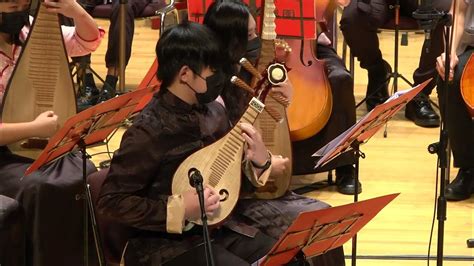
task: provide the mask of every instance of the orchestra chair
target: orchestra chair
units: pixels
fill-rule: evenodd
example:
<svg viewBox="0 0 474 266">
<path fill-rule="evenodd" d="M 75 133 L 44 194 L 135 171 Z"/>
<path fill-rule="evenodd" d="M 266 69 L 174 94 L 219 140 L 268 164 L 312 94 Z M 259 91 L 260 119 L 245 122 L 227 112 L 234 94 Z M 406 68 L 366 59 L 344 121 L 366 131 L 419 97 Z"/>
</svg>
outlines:
<svg viewBox="0 0 474 266">
<path fill-rule="evenodd" d="M 117 221 L 100 214 L 97 210 L 97 204 L 101 189 L 110 168 L 106 168 L 93 173 L 86 178 L 90 188 L 92 203 L 93 204 L 100 236 L 102 248 L 107 266 L 119 266 L 121 261 L 122 253 L 128 240 L 132 236 L 133 230 L 129 227 L 121 224 Z"/>
</svg>

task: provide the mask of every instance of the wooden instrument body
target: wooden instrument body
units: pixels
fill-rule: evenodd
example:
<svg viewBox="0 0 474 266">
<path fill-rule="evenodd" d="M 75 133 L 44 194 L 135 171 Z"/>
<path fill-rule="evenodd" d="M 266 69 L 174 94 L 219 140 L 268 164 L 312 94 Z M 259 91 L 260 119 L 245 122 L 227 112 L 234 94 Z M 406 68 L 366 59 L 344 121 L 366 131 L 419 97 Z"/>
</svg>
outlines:
<svg viewBox="0 0 474 266">
<path fill-rule="evenodd" d="M 313 136 L 323 129 L 330 117 L 332 110 L 333 99 L 330 84 L 327 77 L 327 69 L 323 60 L 317 59 L 316 43 L 318 39 L 309 40 L 302 37 L 301 40 L 286 40 L 292 51 L 286 64 L 291 70 L 289 75 L 294 87 L 293 99 L 288 109 L 288 115 L 291 139 L 295 141 L 303 140 Z M 327 32 L 326 21 L 327 23 L 326 15 L 332 15 L 336 7 L 335 1 L 327 0 L 315 1 L 315 20 L 319 32 Z M 301 30 L 303 33 L 303 22 L 301 19 Z M 302 6 L 300 4 L 301 13 L 303 13 Z"/>
<path fill-rule="evenodd" d="M 472 119 L 474 120 L 474 56 L 472 53 L 471 55 L 467 62 L 463 71 L 460 84 L 460 88 L 462 97 L 463 98 L 469 113 L 470 114 Z"/>
<path fill-rule="evenodd" d="M 289 187 L 292 175 L 292 152 L 289 128 L 287 116 L 286 107 L 271 97 L 268 97 L 265 103 L 268 110 L 276 111 L 280 116 L 280 121 L 276 121 L 268 112 L 263 112 L 257 119 L 255 126 L 260 131 L 263 141 L 270 152 L 275 155 L 280 155 L 289 159 L 289 162 L 284 172 L 278 176 L 272 176 L 272 180 L 268 181 L 266 185 L 257 189 L 255 193 L 255 198 L 266 199 L 271 199 L 283 196 L 287 191 Z M 262 45 L 260 57 L 258 58 L 257 70 L 262 73 L 268 65 L 275 60 L 276 54 L 275 40 L 276 36 L 275 29 L 275 18 L 274 11 L 275 7 L 272 0 L 265 1 L 264 16 L 262 28 Z M 269 96 L 272 96 L 272 91 Z"/>
<path fill-rule="evenodd" d="M 259 129 L 263 141 L 270 152 L 275 155 L 280 155 L 289 159 L 289 162 L 284 172 L 280 175 L 276 176 L 272 176 L 272 180 L 269 180 L 266 185 L 257 189 L 255 193 L 255 197 L 262 199 L 274 199 L 283 196 L 288 190 L 290 185 L 292 174 L 292 151 L 288 121 L 286 115 L 286 108 L 271 97 L 270 97 L 265 101 L 266 106 L 277 111 L 282 114 L 282 119 L 280 122 L 276 122 L 267 112 L 263 112 L 258 118 L 254 126 Z"/>
<path fill-rule="evenodd" d="M 292 101 L 288 108 L 288 116 L 291 140 L 294 141 L 304 140 L 316 134 L 325 126 L 331 115 L 333 102 L 331 88 L 327 76 L 325 62 L 314 57 L 314 49 L 315 41 L 304 40 L 304 48 L 301 52 L 301 40 L 286 40 L 292 51 L 287 60 L 286 64 L 290 70 L 289 76 L 294 88 Z M 305 62 L 311 62 L 311 64 L 304 65 Z"/>
<path fill-rule="evenodd" d="M 70 71 L 64 43 L 59 22 L 58 15 L 47 12 L 45 7 L 39 4 L 38 13 L 34 21 L 27 40 L 8 84 L 2 107 L 2 121 L 6 123 L 12 123 L 32 121 L 42 112 L 52 110 L 57 116 L 61 126 L 68 118 L 76 113 L 76 100 L 73 82 Z M 30 157 L 35 157 L 39 154 L 39 150 L 34 151 L 22 148 L 19 142 L 7 146 L 16 153 Z"/>
<path fill-rule="evenodd" d="M 214 225 L 220 223 L 229 216 L 236 204 L 240 194 L 241 178 L 242 160 L 244 145 L 244 140 L 242 136 L 242 132 L 239 126 L 234 126 L 232 130 L 219 140 L 214 143 L 199 150 L 191 155 L 182 162 L 173 177 L 172 190 L 172 194 L 180 194 L 186 191 L 195 189 L 190 185 L 188 176 L 190 169 L 194 168 L 200 171 L 203 177 L 203 184 L 213 187 L 220 194 L 220 208 L 212 216 L 208 216 L 208 225 Z M 237 125 L 242 121 L 253 125 L 259 113 L 263 111 L 264 104 L 254 98 L 250 101 L 250 106 L 244 114 Z M 198 224 L 202 224 L 200 219 L 191 222 Z"/>
</svg>

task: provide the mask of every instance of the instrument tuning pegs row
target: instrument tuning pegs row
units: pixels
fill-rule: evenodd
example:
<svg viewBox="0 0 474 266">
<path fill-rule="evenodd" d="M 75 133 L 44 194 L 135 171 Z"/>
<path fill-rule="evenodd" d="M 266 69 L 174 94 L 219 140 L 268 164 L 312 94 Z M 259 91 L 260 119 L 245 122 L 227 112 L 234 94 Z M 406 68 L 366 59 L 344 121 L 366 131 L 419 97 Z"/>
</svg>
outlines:
<svg viewBox="0 0 474 266">
<path fill-rule="evenodd" d="M 282 115 L 275 109 L 269 106 L 265 106 L 264 110 L 276 121 L 274 122 L 280 123 L 283 119 Z"/>
<path fill-rule="evenodd" d="M 242 58 L 239 62 L 241 66 L 245 69 L 255 77 L 259 80 L 260 80 L 263 78 L 261 74 L 259 72 L 252 64 L 252 63 L 245 58 Z"/>
<path fill-rule="evenodd" d="M 289 45 L 285 40 L 278 39 L 276 40 L 275 41 L 275 46 L 278 48 L 284 49 L 282 50 L 287 53 L 291 53 L 292 52 L 292 48 Z"/>
<path fill-rule="evenodd" d="M 254 90 L 242 80 L 239 78 L 235 76 L 234 75 L 231 79 L 231 83 L 242 89 L 243 89 L 251 93 L 252 95 L 254 92 Z"/>
<path fill-rule="evenodd" d="M 273 99 L 286 108 L 289 106 L 290 102 L 287 98 L 280 93 L 272 92 L 270 95 Z"/>
</svg>

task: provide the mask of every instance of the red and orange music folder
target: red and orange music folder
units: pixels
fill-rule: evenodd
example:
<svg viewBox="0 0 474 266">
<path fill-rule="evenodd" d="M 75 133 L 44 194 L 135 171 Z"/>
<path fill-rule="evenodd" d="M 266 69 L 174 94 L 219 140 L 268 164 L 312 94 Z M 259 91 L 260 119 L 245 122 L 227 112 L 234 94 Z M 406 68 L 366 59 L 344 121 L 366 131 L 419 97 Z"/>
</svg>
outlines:
<svg viewBox="0 0 474 266">
<path fill-rule="evenodd" d="M 65 122 L 63 126 L 49 141 L 45 148 L 24 174 L 27 175 L 52 161 L 61 157 L 76 148 L 80 141 L 82 140 L 86 146 L 95 144 L 103 141 L 130 116 L 139 112 L 147 105 L 155 91 L 157 90 L 157 86 L 136 90 L 111 99 L 83 111 L 71 117 Z"/>
<path fill-rule="evenodd" d="M 336 207 L 320 210 L 300 213 L 291 225 L 281 237 L 268 254 L 258 262 L 258 265 L 284 265 L 290 261 L 302 251 L 303 257 L 308 258 L 323 254 L 330 250 L 341 246 L 355 235 L 385 207 L 389 203 L 400 194 L 397 193 Z"/>
</svg>

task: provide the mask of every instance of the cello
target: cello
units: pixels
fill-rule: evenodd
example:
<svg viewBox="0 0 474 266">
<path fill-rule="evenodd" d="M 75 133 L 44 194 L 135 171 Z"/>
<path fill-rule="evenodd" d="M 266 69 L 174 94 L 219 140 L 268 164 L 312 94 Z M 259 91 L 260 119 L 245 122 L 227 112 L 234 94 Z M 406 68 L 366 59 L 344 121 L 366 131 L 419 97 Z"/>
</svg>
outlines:
<svg viewBox="0 0 474 266">
<path fill-rule="evenodd" d="M 301 40 L 293 39 L 287 39 L 286 41 L 291 51 L 288 55 L 286 64 L 290 70 L 289 77 L 294 87 L 293 98 L 287 110 L 289 123 L 291 140 L 298 141 L 306 139 L 318 133 L 326 124 L 332 112 L 332 101 L 333 103 L 331 88 L 327 76 L 326 67 L 324 61 L 316 58 L 316 38 L 308 40 L 304 40 L 303 1 L 299 1 L 300 16 Z M 326 30 L 324 15 L 327 9 L 334 8 L 329 0 L 325 1 L 315 1 L 315 20 L 322 29 Z"/>
<path fill-rule="evenodd" d="M 460 85 L 461 94 L 464 101 L 467 109 L 470 115 L 474 122 L 474 56 L 472 53 L 470 57 L 466 64 L 462 74 Z"/>
</svg>

